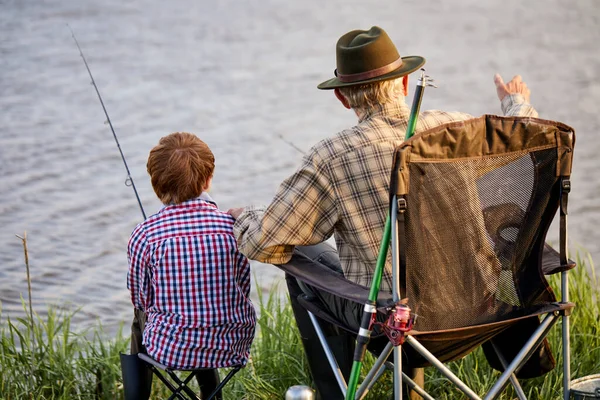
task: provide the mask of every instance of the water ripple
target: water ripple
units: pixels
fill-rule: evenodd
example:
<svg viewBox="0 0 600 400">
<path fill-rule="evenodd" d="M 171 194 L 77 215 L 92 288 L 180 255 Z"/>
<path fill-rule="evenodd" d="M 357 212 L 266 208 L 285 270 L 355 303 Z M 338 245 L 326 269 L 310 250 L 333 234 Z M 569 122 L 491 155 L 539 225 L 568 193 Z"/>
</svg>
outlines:
<svg viewBox="0 0 600 400">
<path fill-rule="evenodd" d="M 291 2 L 282 0 L 201 2 L 185 0 L 175 2 L 65 1 L 43 2 L 2 0 L 0 18 L 0 210 L 0 298 L 4 314 L 22 315 L 20 296 L 27 293 L 21 242 L 13 236 L 27 230 L 36 311 L 58 303 L 70 311 L 83 307 L 74 322 L 85 326 L 98 319 L 111 330 L 130 320 L 131 308 L 125 282 L 127 237 L 142 217 L 131 189 L 123 185 L 126 174 L 111 133 L 66 24 L 75 30 L 116 129 L 147 214 L 160 208 L 144 170 L 148 151 L 163 135 L 175 131 L 194 131 L 211 146 L 217 158 L 213 194 L 223 208 L 269 202 L 281 181 L 295 169 L 303 155 L 280 139 L 278 135 L 306 150 L 321 139 L 354 123 L 355 117 L 339 105 L 331 93 L 316 90 L 316 84 L 332 75 L 334 67 L 334 45 L 341 32 L 380 24 L 396 40 L 402 55 L 423 54 L 428 58 L 428 70 L 441 86 L 426 96 L 423 108 L 459 109 L 475 115 L 500 112 L 491 80 L 497 70 L 507 79 L 520 72 L 532 90 L 532 100 L 544 118 L 557 119 L 574 126 L 578 134 L 570 209 L 570 238 L 600 259 L 600 215 L 598 166 L 600 115 L 596 110 L 600 99 L 599 9 L 594 0 L 512 3 L 508 8 L 505 1 L 415 2 L 379 2 L 377 8 L 360 0 Z M 257 262 L 251 265 L 260 280 L 252 291 L 253 299 L 283 277 L 279 270 Z"/>
</svg>

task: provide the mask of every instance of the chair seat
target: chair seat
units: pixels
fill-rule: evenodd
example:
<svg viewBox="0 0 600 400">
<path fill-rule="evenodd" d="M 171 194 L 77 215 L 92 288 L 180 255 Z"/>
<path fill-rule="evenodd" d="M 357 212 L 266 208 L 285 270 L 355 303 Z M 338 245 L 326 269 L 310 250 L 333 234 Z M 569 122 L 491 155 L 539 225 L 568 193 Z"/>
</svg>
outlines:
<svg viewBox="0 0 600 400">
<path fill-rule="evenodd" d="M 138 353 L 138 357 L 144 361 L 164 371 L 177 371 L 188 372 L 197 371 L 210 370 L 214 368 L 204 368 L 186 369 L 172 368 L 165 365 L 155 360 L 146 354 L 142 353 Z M 243 365 L 234 365 L 227 368 L 241 369 Z"/>
<path fill-rule="evenodd" d="M 506 320 L 458 328 L 433 331 L 418 331 L 418 318 L 415 324 L 415 329 L 411 330 L 407 334 L 418 338 L 420 343 L 425 347 L 441 361 L 446 362 L 452 361 L 462 358 L 473 350 L 512 326 L 523 320 L 554 312 L 570 312 L 574 307 L 575 303 L 560 303 L 556 302 L 530 308 L 526 310 L 521 310 L 512 318 Z M 360 326 L 349 326 L 343 323 L 326 310 L 319 301 L 302 294 L 297 299 L 302 306 L 317 317 L 354 334 L 358 333 Z M 415 353 L 411 358 L 411 364 L 417 367 L 425 367 L 431 365 Z M 385 336 L 378 328 L 374 328 L 371 338 L 376 339 Z M 414 353 L 408 350 L 408 354 Z"/>
</svg>

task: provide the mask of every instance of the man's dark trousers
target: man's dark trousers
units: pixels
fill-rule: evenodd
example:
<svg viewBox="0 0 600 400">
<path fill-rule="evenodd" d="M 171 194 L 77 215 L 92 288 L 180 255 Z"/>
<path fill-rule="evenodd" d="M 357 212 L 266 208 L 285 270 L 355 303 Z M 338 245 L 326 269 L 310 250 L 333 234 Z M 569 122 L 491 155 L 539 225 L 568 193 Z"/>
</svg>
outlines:
<svg viewBox="0 0 600 400">
<path fill-rule="evenodd" d="M 299 295 L 306 294 L 293 276 L 286 274 L 286 280 L 292 308 L 302 340 L 310 369 L 317 391 L 317 400 L 344 400 L 343 396 L 309 316 L 307 311 L 300 305 L 297 299 Z M 348 381 L 352 366 L 356 335 L 318 318 L 317 319 L 346 382 Z M 364 305 L 341 298 L 329 293 L 303 284 L 305 289 L 315 296 L 340 319 L 347 321 L 357 321 L 353 325 L 360 326 L 360 320 Z M 337 251 L 326 243 L 313 246 L 297 246 L 295 253 L 319 262 L 342 274 Z M 403 361 L 403 372 L 423 387 L 424 376 L 422 368 L 416 369 L 408 367 L 408 363 Z M 387 343 L 387 338 L 373 339 L 367 348 L 375 354 L 379 354 Z M 403 398 L 408 399 L 422 399 L 416 393 L 405 391 Z"/>
</svg>

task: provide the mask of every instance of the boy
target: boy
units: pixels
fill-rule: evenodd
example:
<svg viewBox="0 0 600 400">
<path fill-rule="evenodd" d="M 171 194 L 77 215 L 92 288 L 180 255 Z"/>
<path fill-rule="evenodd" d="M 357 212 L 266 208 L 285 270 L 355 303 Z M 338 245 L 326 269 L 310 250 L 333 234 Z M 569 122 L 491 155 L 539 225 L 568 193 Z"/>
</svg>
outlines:
<svg viewBox="0 0 600 400">
<path fill-rule="evenodd" d="M 127 284 L 135 310 L 135 316 L 132 328 L 132 353 L 145 352 L 156 361 L 175 369 L 210 368 L 197 378 L 204 397 L 218 385 L 217 368 L 246 364 L 255 328 L 255 311 L 250 299 L 250 266 L 248 260 L 238 250 L 233 231 L 234 218 L 219 209 L 207 193 L 211 183 L 214 170 L 214 157 L 208 146 L 193 134 L 177 132 L 163 137 L 149 154 L 147 168 L 154 191 L 164 205 L 162 209 L 137 226 L 130 237 L 128 248 L 129 266 Z"/>
</svg>

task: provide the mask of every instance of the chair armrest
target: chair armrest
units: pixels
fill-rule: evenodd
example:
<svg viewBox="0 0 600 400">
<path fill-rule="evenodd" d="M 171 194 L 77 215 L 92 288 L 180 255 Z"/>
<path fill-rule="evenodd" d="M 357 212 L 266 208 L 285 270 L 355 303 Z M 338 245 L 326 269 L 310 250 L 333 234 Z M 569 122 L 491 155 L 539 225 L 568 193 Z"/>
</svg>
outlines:
<svg viewBox="0 0 600 400">
<path fill-rule="evenodd" d="M 341 274 L 332 270 L 322 263 L 313 260 L 297 252 L 295 252 L 291 260 L 285 264 L 275 266 L 286 272 L 303 282 L 309 285 L 343 298 L 359 303 L 364 304 L 368 299 L 370 288 L 353 282 L 348 280 Z M 387 305 L 392 301 L 392 297 L 391 293 L 380 292 L 377 301 L 378 305 Z"/>
<path fill-rule="evenodd" d="M 569 259 L 567 266 L 561 265 L 560 260 L 560 254 L 556 250 L 546 243 L 544 246 L 542 256 L 542 263 L 541 268 L 544 275 L 550 275 L 569 270 L 574 268 L 576 264 L 573 260 Z"/>
</svg>

